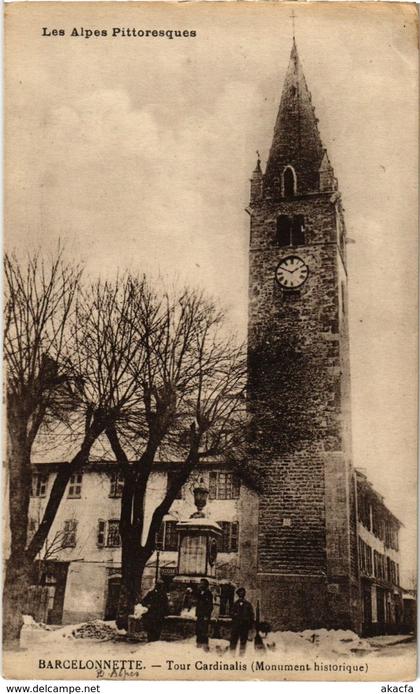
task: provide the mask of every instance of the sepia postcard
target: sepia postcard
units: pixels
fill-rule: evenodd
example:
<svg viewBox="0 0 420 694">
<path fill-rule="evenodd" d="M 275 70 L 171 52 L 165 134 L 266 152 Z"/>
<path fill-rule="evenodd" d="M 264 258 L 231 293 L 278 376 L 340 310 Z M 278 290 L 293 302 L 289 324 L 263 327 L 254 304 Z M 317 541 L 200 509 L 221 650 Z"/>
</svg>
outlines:
<svg viewBox="0 0 420 694">
<path fill-rule="evenodd" d="M 3 675 L 9 679 L 98 680 L 299 680 L 408 681 L 416 678 L 417 357 L 418 19 L 414 3 L 360 2 L 19 2 L 5 5 L 5 194 L 4 291 L 5 435 L 3 482 Z"/>
</svg>

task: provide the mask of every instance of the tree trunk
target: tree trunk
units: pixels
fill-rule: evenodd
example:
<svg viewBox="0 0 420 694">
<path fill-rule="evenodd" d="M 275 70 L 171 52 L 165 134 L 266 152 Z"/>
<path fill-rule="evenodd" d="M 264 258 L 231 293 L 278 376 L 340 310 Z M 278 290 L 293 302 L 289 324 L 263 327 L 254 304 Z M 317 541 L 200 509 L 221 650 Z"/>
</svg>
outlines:
<svg viewBox="0 0 420 694">
<path fill-rule="evenodd" d="M 9 443 L 8 448 L 9 470 L 10 557 L 7 562 L 3 590 L 3 643 L 5 648 L 15 648 L 19 646 L 19 635 L 23 623 L 22 616 L 30 582 L 30 574 L 32 562 L 28 561 L 25 554 L 25 550 L 27 535 L 27 524 L 31 482 L 30 452 L 26 443 L 26 424 L 23 416 L 18 412 L 9 415 Z"/>
<path fill-rule="evenodd" d="M 128 617 L 133 614 L 135 606 L 141 599 L 141 586 L 144 570 L 148 559 L 142 547 L 139 550 L 138 543 L 123 542 L 122 559 L 122 580 L 118 606 L 116 623 L 119 629 L 128 629 Z"/>
<path fill-rule="evenodd" d="M 9 494 L 10 527 L 11 537 L 10 556 L 8 561 L 3 591 L 3 643 L 6 649 L 16 647 L 19 642 L 19 635 L 28 592 L 32 564 L 43 545 L 54 520 L 71 473 L 79 470 L 88 459 L 91 448 L 94 442 L 104 428 L 104 424 L 95 422 L 87 433 L 80 449 L 71 463 L 64 465 L 57 474 L 40 526 L 26 548 L 28 516 L 31 488 L 31 471 L 30 449 L 27 443 L 26 428 L 23 417 L 17 415 L 12 417 L 9 429 L 10 440 L 8 452 L 10 480 Z"/>
<path fill-rule="evenodd" d="M 141 596 L 141 585 L 145 566 L 155 550 L 155 539 L 164 517 L 169 510 L 179 490 L 188 478 L 191 471 L 198 463 L 198 446 L 199 440 L 195 435 L 189 453 L 182 469 L 167 492 L 165 498 L 155 509 L 152 516 L 145 544 L 141 546 L 139 540 L 144 521 L 144 503 L 146 492 L 146 486 L 144 482 L 146 475 L 138 475 L 136 482 L 128 470 L 126 474 L 121 506 L 120 531 L 122 543 L 121 559 L 122 569 L 122 579 L 118 609 L 117 622 L 118 628 L 127 629 L 128 625 L 128 616 L 133 614 L 135 604 L 139 603 Z M 136 494 L 139 487 L 143 494 Z M 133 506 L 137 513 L 132 515 Z M 130 521 L 133 517 L 136 522 Z"/>
<path fill-rule="evenodd" d="M 35 560 L 36 556 L 41 550 L 47 538 L 57 514 L 61 502 L 71 475 L 81 470 L 88 461 L 91 449 L 93 445 L 99 436 L 105 429 L 105 425 L 99 420 L 94 422 L 86 434 L 79 450 L 70 463 L 63 464 L 60 468 L 54 480 L 48 501 L 46 505 L 40 525 L 31 540 L 27 548 L 26 553 L 30 559 Z"/>
<path fill-rule="evenodd" d="M 13 554 L 8 561 L 5 574 L 3 593 L 3 644 L 5 649 L 15 649 L 19 647 L 20 632 L 23 624 L 22 614 L 24 614 L 24 610 L 29 587 L 31 584 L 32 562 L 28 561 L 24 554 Z"/>
</svg>

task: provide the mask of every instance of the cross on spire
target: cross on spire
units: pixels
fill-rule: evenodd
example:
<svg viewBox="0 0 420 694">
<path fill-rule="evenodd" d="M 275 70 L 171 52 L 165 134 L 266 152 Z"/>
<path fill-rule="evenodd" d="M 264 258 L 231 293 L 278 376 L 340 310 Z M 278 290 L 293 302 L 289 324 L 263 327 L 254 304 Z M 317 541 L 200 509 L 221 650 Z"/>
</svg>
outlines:
<svg viewBox="0 0 420 694">
<path fill-rule="evenodd" d="M 292 30 L 293 40 L 295 40 L 295 20 L 296 16 L 293 8 L 290 17 L 292 20 Z"/>
</svg>

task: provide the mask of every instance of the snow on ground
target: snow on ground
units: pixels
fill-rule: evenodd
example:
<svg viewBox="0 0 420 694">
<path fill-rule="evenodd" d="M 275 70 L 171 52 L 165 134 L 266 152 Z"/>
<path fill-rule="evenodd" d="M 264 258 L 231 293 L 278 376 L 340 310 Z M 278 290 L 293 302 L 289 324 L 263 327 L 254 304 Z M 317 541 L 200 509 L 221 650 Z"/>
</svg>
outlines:
<svg viewBox="0 0 420 694">
<path fill-rule="evenodd" d="M 297 653 L 300 655 L 328 657 L 346 656 L 364 653 L 372 650 L 369 643 L 350 630 L 335 630 L 320 629 L 316 630 L 306 630 L 302 632 L 275 632 L 267 636 L 266 643 L 269 645 L 274 642 L 276 652 L 282 652 L 285 654 L 293 654 Z"/>
<path fill-rule="evenodd" d="M 369 641 L 370 645 L 374 647 L 378 647 L 382 648 L 386 646 L 393 646 L 399 644 L 406 643 L 411 641 L 415 641 L 415 637 L 413 633 L 409 634 L 400 634 L 378 635 L 369 637 Z"/>
<path fill-rule="evenodd" d="M 140 649 L 149 655 L 162 655 L 162 642 L 148 643 L 139 643 L 127 642 L 121 638 L 125 632 L 117 630 L 115 622 L 106 622 L 99 620 L 52 629 L 48 626 L 36 624 L 31 618 L 26 618 L 21 634 L 21 647 L 29 649 L 33 655 L 34 649 L 40 647 L 45 655 L 46 647 L 51 648 L 54 657 L 60 657 L 58 653 L 64 650 L 68 654 L 70 643 L 72 652 L 89 649 L 90 655 L 93 649 L 99 653 L 102 658 L 116 655 L 116 651 L 134 652 Z M 278 655 L 293 655 L 330 658 L 362 654 L 374 650 L 367 640 L 361 638 L 351 631 L 319 629 L 300 632 L 279 632 L 269 633 L 265 641 L 268 652 L 274 652 Z M 195 638 L 167 643 L 167 652 L 173 655 L 185 651 L 185 647 L 195 648 Z M 210 654 L 224 655 L 228 647 L 228 641 L 221 639 L 210 639 Z M 253 643 L 249 642 L 249 648 L 254 650 Z"/>
<path fill-rule="evenodd" d="M 238 656 L 230 654 L 228 640 L 210 638 L 210 650 L 206 652 L 196 647 L 194 637 L 178 641 L 148 643 L 125 640 L 125 632 L 119 631 L 114 623 L 100 620 L 58 627 L 36 624 L 32 618 L 27 618 L 21 632 L 21 650 L 4 654 L 3 669 L 6 676 L 20 678 L 39 676 L 49 679 L 93 678 L 98 677 L 95 663 L 78 670 L 77 662 L 108 660 L 135 660 L 161 668 L 158 673 L 164 679 L 193 679 L 198 676 L 194 668 L 198 661 L 201 675 L 208 669 L 207 678 L 223 679 L 223 670 L 231 669 L 235 671 L 235 678 L 246 679 L 257 675 L 250 667 L 255 660 L 263 663 L 269 679 L 284 679 L 285 673 L 281 670 L 283 663 L 300 663 L 299 667 L 306 667 L 304 663 L 321 664 L 316 679 L 343 679 L 340 668 L 350 668 L 356 680 L 360 674 L 359 670 L 369 671 L 368 679 L 381 679 L 386 670 L 388 679 L 411 679 L 415 668 L 415 644 L 413 640 L 400 643 L 404 636 L 395 636 L 393 642 L 385 637 L 383 644 L 372 639 L 362 639 L 353 632 L 323 629 L 294 632 L 270 632 L 265 640 L 266 651 L 256 651 L 252 640 L 247 645 L 246 654 L 237 668 Z M 192 663 L 191 670 L 176 672 L 169 667 L 169 661 L 181 663 Z M 70 669 L 62 669 L 55 661 L 69 662 L 70 658 L 77 666 L 71 665 Z M 134 674 L 141 679 L 149 679 L 151 670 L 147 666 L 145 672 Z M 288 675 L 288 679 L 300 679 L 294 671 Z M 332 663 L 333 670 L 326 672 L 325 663 Z M 114 675 L 119 679 L 125 679 L 125 675 L 118 672 Z M 215 667 L 219 674 L 211 674 Z"/>
</svg>

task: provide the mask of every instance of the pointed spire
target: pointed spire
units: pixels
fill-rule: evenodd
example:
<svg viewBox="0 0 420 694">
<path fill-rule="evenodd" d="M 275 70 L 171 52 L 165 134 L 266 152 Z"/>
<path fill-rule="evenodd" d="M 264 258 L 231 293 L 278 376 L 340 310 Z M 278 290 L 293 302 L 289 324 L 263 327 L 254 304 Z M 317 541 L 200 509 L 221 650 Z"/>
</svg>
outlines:
<svg viewBox="0 0 420 694">
<path fill-rule="evenodd" d="M 266 189 L 273 189 L 278 186 L 286 166 L 291 166 L 295 172 L 297 181 L 297 195 L 319 190 L 319 171 L 324 151 L 311 98 L 303 72 L 294 35 L 289 63 L 285 79 L 270 152 L 264 179 Z"/>
<path fill-rule="evenodd" d="M 330 162 L 326 149 L 324 149 L 324 154 L 319 169 L 319 173 L 320 191 L 330 191 L 335 189 L 337 182 L 334 175 L 334 171 Z"/>
<path fill-rule="evenodd" d="M 260 199 L 262 191 L 262 184 L 263 176 L 261 166 L 260 154 L 257 150 L 257 162 L 251 178 L 251 192 L 250 197 L 251 203 L 256 201 Z"/>
<path fill-rule="evenodd" d="M 256 151 L 257 157 L 257 162 L 255 168 L 253 172 L 253 176 L 257 174 L 262 174 L 261 165 L 261 163 L 260 154 L 258 150 Z"/>
</svg>

